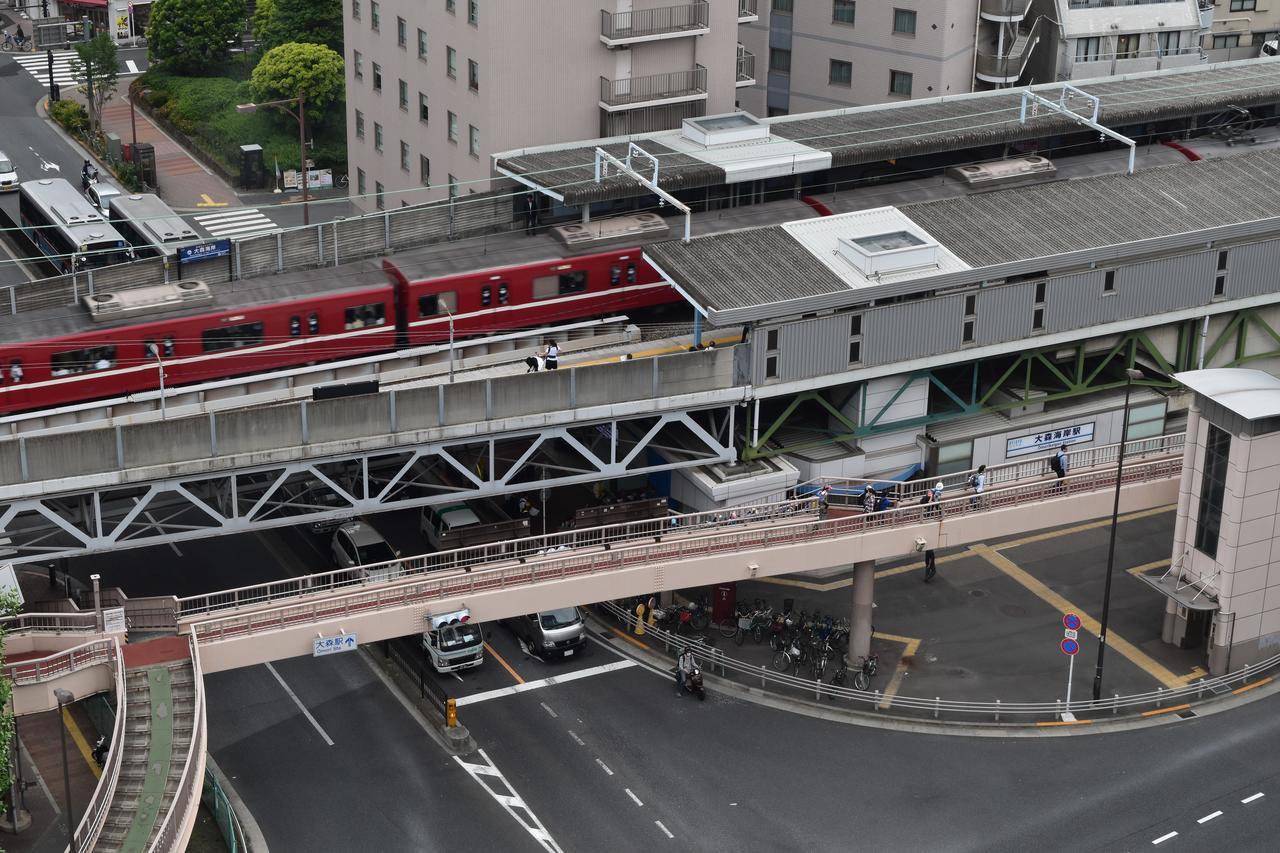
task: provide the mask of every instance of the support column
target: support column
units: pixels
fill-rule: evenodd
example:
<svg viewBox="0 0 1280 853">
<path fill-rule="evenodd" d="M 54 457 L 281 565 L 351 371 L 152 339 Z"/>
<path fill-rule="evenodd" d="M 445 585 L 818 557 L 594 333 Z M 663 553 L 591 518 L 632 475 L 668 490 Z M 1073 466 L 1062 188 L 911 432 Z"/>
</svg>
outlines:
<svg viewBox="0 0 1280 853">
<path fill-rule="evenodd" d="M 857 562 L 854 567 L 853 590 L 853 601 L 851 619 L 850 644 L 846 660 L 851 666 L 870 654 L 870 644 L 872 632 L 872 613 L 875 560 Z"/>
<path fill-rule="evenodd" d="M 1172 598 L 1166 599 L 1166 606 L 1163 618 L 1161 637 L 1162 641 L 1167 644 L 1174 644 L 1175 640 L 1174 638 L 1176 625 L 1178 604 Z"/>
</svg>

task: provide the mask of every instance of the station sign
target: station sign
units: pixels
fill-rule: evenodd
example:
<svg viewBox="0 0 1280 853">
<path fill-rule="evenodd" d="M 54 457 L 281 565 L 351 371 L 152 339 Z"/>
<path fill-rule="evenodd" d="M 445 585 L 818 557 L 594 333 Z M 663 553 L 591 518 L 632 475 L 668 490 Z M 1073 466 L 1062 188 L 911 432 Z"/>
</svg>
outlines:
<svg viewBox="0 0 1280 853">
<path fill-rule="evenodd" d="M 224 238 L 207 243 L 195 245 L 179 247 L 178 252 L 179 263 L 188 263 L 204 261 L 229 256 L 231 252 L 231 240 Z"/>
<path fill-rule="evenodd" d="M 313 638 L 313 657 L 319 657 L 356 650 L 359 644 L 356 633 L 347 633 L 336 636 Z"/>
<path fill-rule="evenodd" d="M 1030 435 L 1006 439 L 1006 458 L 1014 458 L 1020 456 L 1046 452 L 1056 449 L 1064 444 L 1069 445 L 1094 441 L 1095 422 L 1082 423 L 1048 429 Z"/>
</svg>

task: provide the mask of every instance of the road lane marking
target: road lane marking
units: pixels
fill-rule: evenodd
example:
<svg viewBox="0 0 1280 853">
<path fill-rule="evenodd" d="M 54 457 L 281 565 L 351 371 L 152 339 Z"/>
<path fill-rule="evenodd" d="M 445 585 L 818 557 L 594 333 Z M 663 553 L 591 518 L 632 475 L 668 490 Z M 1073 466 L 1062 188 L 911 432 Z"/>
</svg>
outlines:
<svg viewBox="0 0 1280 853">
<path fill-rule="evenodd" d="M 638 647 L 647 650 L 652 651 L 652 649 L 648 644 L 613 626 L 609 626 L 609 629 L 618 636 Z"/>
<path fill-rule="evenodd" d="M 536 680 L 458 698 L 456 703 L 459 707 L 571 681 L 587 678 L 613 671 L 636 666 L 636 662 L 631 660 L 623 660 L 595 667 L 568 672 L 544 679 Z"/>
<path fill-rule="evenodd" d="M 1220 809 L 1197 820 L 1197 824 L 1202 824 L 1206 823 L 1222 815 L 1223 813 Z"/>
<path fill-rule="evenodd" d="M 877 707 L 881 709 L 886 709 L 890 708 L 907 672 L 907 667 L 902 661 L 917 654 L 921 641 L 920 639 L 887 634 L 873 633 L 873 637 L 879 637 L 883 639 L 904 644 L 904 649 L 889 683 L 886 687 L 881 700 Z"/>
<path fill-rule="evenodd" d="M 93 758 L 92 751 L 79 727 L 72 717 L 69 707 L 65 706 L 61 709 L 63 722 L 73 741 L 96 778 L 101 778 L 101 771 L 97 763 Z"/>
<path fill-rule="evenodd" d="M 558 716 L 555 711 L 548 706 L 545 702 L 541 702 L 540 704 L 549 715 L 553 718 L 557 718 Z"/>
<path fill-rule="evenodd" d="M 334 742 L 293 691 L 287 684 L 270 662 L 264 664 L 307 719 L 321 736 L 328 746 L 334 746 Z"/>
<path fill-rule="evenodd" d="M 660 820 L 656 820 L 655 823 L 658 828 L 670 839 L 674 839 L 674 836 Z"/>
<path fill-rule="evenodd" d="M 1096 637 L 1101 629 L 1097 620 L 1087 614 L 1084 609 L 1072 603 L 1004 555 L 991 547 L 983 544 L 975 544 L 968 547 L 970 552 L 985 559 L 993 566 L 1059 612 L 1080 614 L 1082 621 L 1082 629 Z M 1107 644 L 1166 688 L 1175 688 L 1184 685 L 1179 677 L 1137 647 L 1109 629 Z"/>
<path fill-rule="evenodd" d="M 485 649 L 513 678 L 519 684 L 523 684 L 526 682 L 505 659 L 500 655 L 496 651 L 486 640 L 483 644 Z"/>
<path fill-rule="evenodd" d="M 600 759 L 597 757 L 596 762 L 604 771 L 609 776 L 613 776 L 614 772 Z"/>
<path fill-rule="evenodd" d="M 1168 557 L 1163 559 L 1154 561 L 1129 568 L 1125 571 L 1132 575 L 1144 574 L 1153 569 L 1168 567 L 1171 561 Z"/>
<path fill-rule="evenodd" d="M 454 760 L 537 841 L 542 848 L 549 853 L 563 853 L 562 849 L 547 830 L 533 811 L 520 797 L 511 784 L 482 749 L 477 749 L 477 753 L 484 763 L 465 762 L 459 756 L 454 756 Z M 490 779 L 497 779 L 508 793 L 501 793 L 490 783 Z"/>
<path fill-rule="evenodd" d="M 1252 802 L 1260 798 L 1264 797 L 1264 793 L 1259 792 L 1241 800 L 1241 804 L 1247 804 Z"/>
<path fill-rule="evenodd" d="M 627 794 L 635 803 L 639 807 L 643 807 L 643 803 L 630 788 L 624 789 Z"/>
<path fill-rule="evenodd" d="M 580 746 L 584 746 L 585 742 L 572 730 L 568 730 L 568 733 L 573 740 Z"/>
<path fill-rule="evenodd" d="M 128 70 L 130 74 L 135 74 L 139 73 L 138 67 L 135 61 L 131 59 L 127 59 L 125 63 Z"/>
<path fill-rule="evenodd" d="M 1179 832 L 1173 831 L 1152 841 L 1152 845 L 1158 845 L 1177 836 Z"/>
</svg>

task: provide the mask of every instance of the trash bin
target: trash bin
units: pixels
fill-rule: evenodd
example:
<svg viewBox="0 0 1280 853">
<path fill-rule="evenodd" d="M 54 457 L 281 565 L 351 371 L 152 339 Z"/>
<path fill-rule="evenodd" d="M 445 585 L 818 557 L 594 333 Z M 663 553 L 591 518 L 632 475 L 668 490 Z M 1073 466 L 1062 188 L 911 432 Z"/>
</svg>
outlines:
<svg viewBox="0 0 1280 853">
<path fill-rule="evenodd" d="M 713 593 L 712 612 L 712 621 L 714 625 L 723 621 L 734 617 L 736 608 L 736 582 L 726 582 L 715 586 Z"/>
</svg>

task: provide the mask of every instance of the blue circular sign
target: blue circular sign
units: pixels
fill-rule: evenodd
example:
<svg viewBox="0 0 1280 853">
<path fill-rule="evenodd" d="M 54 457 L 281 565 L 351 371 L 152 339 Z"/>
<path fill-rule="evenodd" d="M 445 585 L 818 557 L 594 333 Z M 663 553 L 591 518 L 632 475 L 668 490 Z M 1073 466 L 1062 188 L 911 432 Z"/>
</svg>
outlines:
<svg viewBox="0 0 1280 853">
<path fill-rule="evenodd" d="M 1075 655 L 1080 651 L 1079 643 L 1075 640 L 1065 638 L 1060 642 L 1060 647 L 1064 654 L 1071 656 Z"/>
<path fill-rule="evenodd" d="M 1066 613 L 1063 618 L 1063 623 L 1066 629 L 1071 630 L 1077 630 L 1080 628 L 1082 623 L 1080 617 L 1074 613 Z"/>
</svg>

